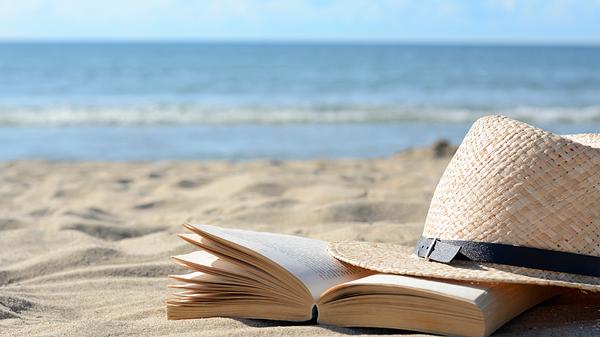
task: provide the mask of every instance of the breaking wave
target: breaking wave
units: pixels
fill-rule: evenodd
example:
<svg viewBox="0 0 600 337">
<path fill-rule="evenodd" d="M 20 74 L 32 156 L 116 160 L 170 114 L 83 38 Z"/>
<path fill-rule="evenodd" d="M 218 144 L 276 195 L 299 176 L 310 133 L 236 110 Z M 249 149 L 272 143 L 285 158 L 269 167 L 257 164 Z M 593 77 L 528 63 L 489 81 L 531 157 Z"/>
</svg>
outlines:
<svg viewBox="0 0 600 337">
<path fill-rule="evenodd" d="M 500 114 L 534 123 L 577 123 L 600 122 L 600 105 L 580 107 L 554 107 L 520 106 L 505 108 L 466 108 L 415 106 L 323 106 L 298 107 L 274 106 L 211 107 L 192 105 L 156 105 L 94 106 L 0 106 L 0 126 L 73 126 L 96 125 L 148 126 L 159 125 L 217 125 L 240 124 L 292 124 L 315 123 L 392 123 L 407 122 L 446 123 L 469 123 L 480 116 L 492 114 Z"/>
</svg>

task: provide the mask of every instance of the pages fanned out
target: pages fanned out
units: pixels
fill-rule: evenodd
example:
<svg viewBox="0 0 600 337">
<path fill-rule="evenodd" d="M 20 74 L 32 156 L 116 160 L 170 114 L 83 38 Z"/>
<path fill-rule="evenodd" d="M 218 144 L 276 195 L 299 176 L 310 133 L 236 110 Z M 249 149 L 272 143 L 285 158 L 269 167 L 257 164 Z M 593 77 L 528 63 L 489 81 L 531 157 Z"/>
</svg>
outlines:
<svg viewBox="0 0 600 337">
<path fill-rule="evenodd" d="M 260 254 L 289 271 L 294 276 L 300 280 L 309 290 L 311 295 L 316 302 L 324 291 L 333 286 L 371 274 L 371 272 L 342 263 L 329 255 L 326 248 L 327 242 L 319 240 L 289 235 L 258 232 L 224 228 L 208 225 L 194 225 L 198 230 L 250 249 Z"/>
</svg>

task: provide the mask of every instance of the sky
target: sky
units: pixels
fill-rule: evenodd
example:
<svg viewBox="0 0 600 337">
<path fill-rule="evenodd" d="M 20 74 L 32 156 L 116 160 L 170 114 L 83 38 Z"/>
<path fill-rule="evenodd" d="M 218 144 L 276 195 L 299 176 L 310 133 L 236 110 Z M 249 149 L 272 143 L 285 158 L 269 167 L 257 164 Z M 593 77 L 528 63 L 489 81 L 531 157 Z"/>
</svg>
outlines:
<svg viewBox="0 0 600 337">
<path fill-rule="evenodd" d="M 0 40 L 224 40 L 247 41 L 356 41 L 429 42 L 536 43 L 600 44 L 600 0 L 354 0 L 115 0 L 0 0 Z"/>
</svg>

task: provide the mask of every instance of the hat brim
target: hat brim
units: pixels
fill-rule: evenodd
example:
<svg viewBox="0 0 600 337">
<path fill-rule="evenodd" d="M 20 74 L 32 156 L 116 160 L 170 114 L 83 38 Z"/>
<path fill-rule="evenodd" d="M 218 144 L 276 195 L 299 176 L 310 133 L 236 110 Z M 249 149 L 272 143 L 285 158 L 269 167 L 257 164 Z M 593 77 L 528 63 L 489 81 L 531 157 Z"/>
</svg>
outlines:
<svg viewBox="0 0 600 337">
<path fill-rule="evenodd" d="M 596 277 L 535 269 L 505 265 L 460 260 L 456 260 L 449 264 L 428 261 L 413 254 L 414 248 L 405 246 L 383 243 L 348 241 L 330 242 L 327 249 L 331 255 L 339 260 L 352 265 L 379 272 L 433 278 L 480 282 L 532 284 L 573 288 L 594 292 L 600 292 L 600 278 Z"/>
</svg>

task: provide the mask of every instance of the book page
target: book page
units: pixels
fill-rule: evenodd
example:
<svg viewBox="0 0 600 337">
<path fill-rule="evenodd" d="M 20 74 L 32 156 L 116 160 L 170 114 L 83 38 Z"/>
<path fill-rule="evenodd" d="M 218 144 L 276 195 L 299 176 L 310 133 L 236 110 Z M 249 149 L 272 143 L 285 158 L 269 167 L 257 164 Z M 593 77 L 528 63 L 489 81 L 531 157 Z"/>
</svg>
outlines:
<svg viewBox="0 0 600 337">
<path fill-rule="evenodd" d="M 387 285 L 413 289 L 425 292 L 439 294 L 443 296 L 457 298 L 474 303 L 487 292 L 495 286 L 489 283 L 475 283 L 461 282 L 449 280 L 439 280 L 420 278 L 408 276 L 389 274 L 374 274 L 358 279 L 349 281 L 339 286 L 352 285 Z"/>
<path fill-rule="evenodd" d="M 462 336 L 488 336 L 503 324 L 525 310 L 556 294 L 556 288 L 534 285 L 503 283 L 475 283 L 446 280 L 439 280 L 389 274 L 375 274 L 334 286 L 321 296 L 319 322 L 336 325 L 347 326 L 385 327 Z"/>
<path fill-rule="evenodd" d="M 230 229 L 207 225 L 192 225 L 199 230 L 248 248 L 276 263 L 288 271 L 307 286 L 315 302 L 323 292 L 333 286 L 368 275 L 370 272 L 349 265 L 343 264 L 328 254 L 327 249 L 327 242 L 319 240 L 289 235 Z"/>
<path fill-rule="evenodd" d="M 210 268 L 210 269 L 221 273 L 225 272 L 230 274 L 242 276 L 248 276 L 249 274 L 246 270 L 231 262 L 221 258 L 207 251 L 196 251 L 191 253 L 172 256 L 174 260 L 189 264 Z M 190 269 L 196 269 L 192 267 L 187 267 Z"/>
</svg>

